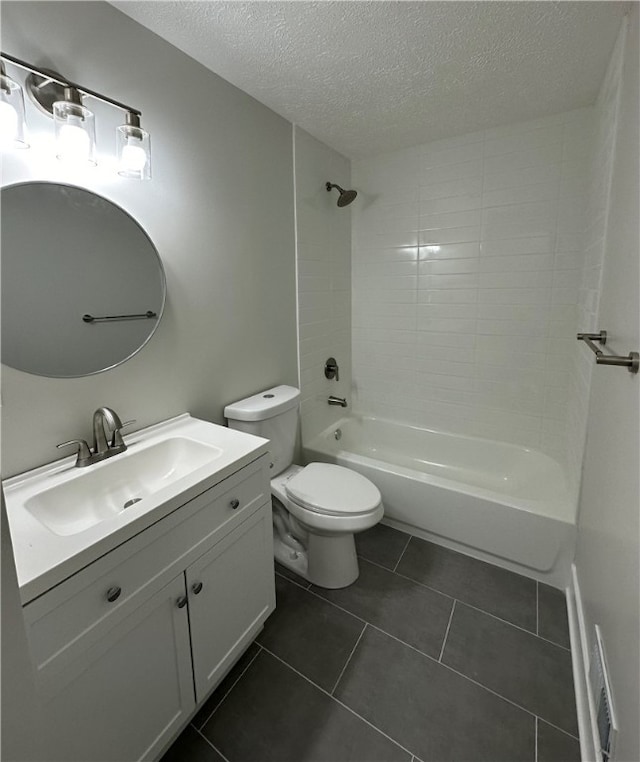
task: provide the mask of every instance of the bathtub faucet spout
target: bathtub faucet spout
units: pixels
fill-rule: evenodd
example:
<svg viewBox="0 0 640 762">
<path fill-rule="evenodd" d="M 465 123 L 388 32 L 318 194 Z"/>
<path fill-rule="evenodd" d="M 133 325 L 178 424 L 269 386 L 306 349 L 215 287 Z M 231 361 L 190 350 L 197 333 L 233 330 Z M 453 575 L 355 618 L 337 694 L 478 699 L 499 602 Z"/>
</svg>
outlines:
<svg viewBox="0 0 640 762">
<path fill-rule="evenodd" d="M 331 395 L 327 400 L 329 405 L 334 405 L 343 407 L 343 408 L 347 407 L 347 402 L 345 398 L 342 398 Z"/>
</svg>

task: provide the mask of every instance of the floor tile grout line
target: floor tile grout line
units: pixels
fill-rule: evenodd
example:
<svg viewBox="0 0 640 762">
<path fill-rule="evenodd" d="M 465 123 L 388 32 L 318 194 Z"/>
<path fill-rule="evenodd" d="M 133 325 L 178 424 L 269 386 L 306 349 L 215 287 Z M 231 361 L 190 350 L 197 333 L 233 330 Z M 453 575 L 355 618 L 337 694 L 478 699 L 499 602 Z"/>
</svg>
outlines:
<svg viewBox="0 0 640 762">
<path fill-rule="evenodd" d="M 283 659 L 265 647 L 261 647 L 264 651 L 283 664 L 325 695 L 380 734 L 389 740 L 405 752 L 413 757 L 413 753 L 407 748 L 376 726 L 370 721 L 363 717 L 350 707 L 334 696 L 329 693 L 323 688 L 288 663 Z"/>
<path fill-rule="evenodd" d="M 360 559 L 375 566 L 380 569 L 382 569 L 403 579 L 411 582 L 421 587 L 451 600 L 455 600 L 455 597 L 451 595 L 438 590 L 408 576 L 392 570 L 372 560 L 361 557 Z"/>
<path fill-rule="evenodd" d="M 475 610 L 485 614 L 496 620 L 513 627 L 570 653 L 570 648 L 538 635 L 535 632 L 496 615 L 479 607 L 429 586 L 417 580 L 397 572 L 393 572 L 389 569 L 373 561 L 360 557 L 363 560 L 379 568 L 396 575 L 413 583 L 425 589 L 447 598 L 452 601 L 456 601 Z M 361 618 L 312 590 L 313 585 L 305 587 L 287 577 L 280 576 L 314 595 L 359 619 Z"/>
<path fill-rule="evenodd" d="M 440 662 L 432 656 L 386 631 L 374 624 L 365 620 L 342 607 L 317 594 L 309 588 L 308 592 L 323 601 L 328 603 L 336 608 L 349 615 L 366 624 L 373 629 L 389 637 L 426 658 L 483 689 L 521 710 L 533 717 L 537 716 L 534 712 L 521 705 L 459 671 L 444 662 Z M 564 730 L 545 718 L 540 719 L 575 739 L 578 738 L 568 731 Z M 284 660 L 279 657 L 275 657 L 289 666 L 291 666 Z M 269 653 L 272 653 L 262 646 L 260 647 Z M 531 635 L 531 631 L 523 630 Z M 305 677 L 310 683 L 312 681 Z M 291 667 L 296 672 L 295 668 Z"/>
<path fill-rule="evenodd" d="M 541 716 L 537 715 L 536 716 L 538 723 L 542 722 L 550 726 L 559 732 L 579 742 L 579 736 L 573 734 Z"/>
<path fill-rule="evenodd" d="M 535 635 L 539 636 L 539 581 L 536 580 L 536 631 Z"/>
<path fill-rule="evenodd" d="M 229 762 L 228 758 L 205 736 L 202 732 L 193 726 L 196 731 L 199 735 L 225 762 Z"/>
<path fill-rule="evenodd" d="M 426 589 L 451 599 L 456 600 L 460 603 L 485 614 L 497 620 L 514 627 L 529 634 L 539 638 L 544 641 L 570 652 L 570 648 L 565 647 L 561 644 L 539 635 L 531 630 L 527 628 L 505 619 L 476 605 L 475 605 L 432 587 L 412 578 L 397 572 L 393 573 L 416 584 Z"/>
<path fill-rule="evenodd" d="M 275 575 L 295 585 L 304 590 L 310 590 L 312 583 L 308 583 L 305 585 L 300 582 L 282 574 L 276 570 Z"/>
<path fill-rule="evenodd" d="M 360 642 L 363 636 L 368 625 L 366 621 L 359 636 L 344 665 L 331 691 L 331 696 L 334 696 L 335 691 L 346 670 L 348 665 Z"/>
<path fill-rule="evenodd" d="M 405 545 L 401 553 L 399 558 L 392 571 L 395 572 L 399 565 L 408 547 L 411 540 L 411 536 L 410 534 Z"/>
<path fill-rule="evenodd" d="M 209 714 L 204 722 L 198 728 L 194 725 L 198 731 L 205 726 L 237 684 L 256 659 L 263 647 L 257 642 L 253 641 L 258 648 L 257 652 L 253 656 L 237 678 L 216 704 L 212 711 Z"/>
<path fill-rule="evenodd" d="M 514 623 L 497 616 L 480 608 L 459 599 L 456 599 L 458 602 L 484 614 L 496 620 L 513 627 L 540 640 L 550 644 L 570 653 L 570 649 L 560 644 L 538 635 L 534 632 Z"/>
<path fill-rule="evenodd" d="M 456 603 L 457 601 L 454 599 L 443 641 L 438 660 L 439 663 L 441 663 L 444 652 L 447 639 L 450 629 L 455 609 Z"/>
<path fill-rule="evenodd" d="M 538 718 L 536 715 L 535 720 L 535 735 L 534 739 L 535 743 L 535 749 L 534 762 L 538 762 Z"/>
</svg>

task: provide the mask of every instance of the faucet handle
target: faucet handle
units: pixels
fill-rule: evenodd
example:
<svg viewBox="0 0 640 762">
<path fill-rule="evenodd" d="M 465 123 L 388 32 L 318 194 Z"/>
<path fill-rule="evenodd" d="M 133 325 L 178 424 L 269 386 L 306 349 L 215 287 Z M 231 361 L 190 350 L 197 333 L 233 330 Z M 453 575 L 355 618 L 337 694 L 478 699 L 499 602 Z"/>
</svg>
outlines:
<svg viewBox="0 0 640 762">
<path fill-rule="evenodd" d="M 110 445 L 111 448 L 118 447 L 125 447 L 125 445 L 120 432 L 122 428 L 130 425 L 136 422 L 136 418 L 122 423 L 114 429 Z"/>
<path fill-rule="evenodd" d="M 335 378 L 336 381 L 339 381 L 339 367 L 335 358 L 330 356 L 326 361 L 324 369 L 324 374 L 327 379 L 331 379 Z"/>
<path fill-rule="evenodd" d="M 72 445 L 78 445 L 77 454 L 77 461 L 76 465 L 81 461 L 91 458 L 91 452 L 88 444 L 85 440 L 81 439 L 73 439 L 66 442 L 61 443 L 56 445 L 57 448 L 60 448 Z"/>
</svg>

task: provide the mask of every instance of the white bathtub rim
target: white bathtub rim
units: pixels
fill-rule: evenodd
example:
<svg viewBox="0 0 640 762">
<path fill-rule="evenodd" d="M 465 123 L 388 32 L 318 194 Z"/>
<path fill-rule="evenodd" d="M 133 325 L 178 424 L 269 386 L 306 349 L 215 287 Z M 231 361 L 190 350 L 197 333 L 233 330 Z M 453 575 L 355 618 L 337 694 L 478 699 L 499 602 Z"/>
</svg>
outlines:
<svg viewBox="0 0 640 762">
<path fill-rule="evenodd" d="M 515 498 L 480 487 L 473 487 L 462 482 L 455 481 L 384 461 L 354 453 L 340 448 L 333 450 L 322 446 L 332 432 L 349 421 L 349 418 L 343 418 L 320 433 L 308 444 L 303 446 L 305 456 L 316 454 L 335 459 L 342 465 L 354 463 L 364 466 L 372 465 L 384 472 L 420 481 L 443 489 L 452 490 L 466 495 L 490 500 L 515 509 L 557 520 L 575 526 L 577 505 L 570 499 L 568 491 L 565 489 L 564 499 L 550 501 Z M 491 440 L 469 437 L 480 442 L 491 442 Z M 417 430 L 421 427 L 411 427 Z M 431 430 L 434 434 L 440 432 Z"/>
<path fill-rule="evenodd" d="M 544 456 L 560 466 L 564 470 L 561 463 L 547 453 L 530 446 L 511 442 L 506 440 L 492 439 L 475 435 L 458 433 L 441 429 L 436 429 L 423 425 L 418 425 L 403 421 L 386 418 L 372 414 L 353 412 L 349 415 L 345 415 L 334 423 L 328 426 L 316 435 L 311 441 L 318 439 L 351 422 L 361 422 L 367 420 L 408 428 L 414 431 L 423 431 L 432 434 L 470 441 L 478 442 L 480 444 L 498 445 L 526 453 L 532 453 Z"/>
</svg>

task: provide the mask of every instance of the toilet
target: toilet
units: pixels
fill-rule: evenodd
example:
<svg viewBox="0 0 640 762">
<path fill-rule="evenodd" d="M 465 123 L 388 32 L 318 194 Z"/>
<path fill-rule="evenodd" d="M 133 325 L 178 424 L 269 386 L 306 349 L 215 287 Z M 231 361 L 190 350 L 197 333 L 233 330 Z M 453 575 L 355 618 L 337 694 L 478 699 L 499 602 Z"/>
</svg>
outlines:
<svg viewBox="0 0 640 762">
<path fill-rule="evenodd" d="M 381 496 L 376 486 L 364 476 L 341 466 L 316 462 L 301 466 L 293 463 L 298 424 L 299 390 L 288 385 L 280 385 L 226 406 L 224 411 L 229 427 L 267 438 L 270 442 L 272 508 L 273 512 L 274 554 L 278 562 L 319 587 L 334 589 L 346 587 L 358 579 L 359 571 L 354 539 L 354 534 L 370 528 L 380 521 L 384 512 Z"/>
</svg>

